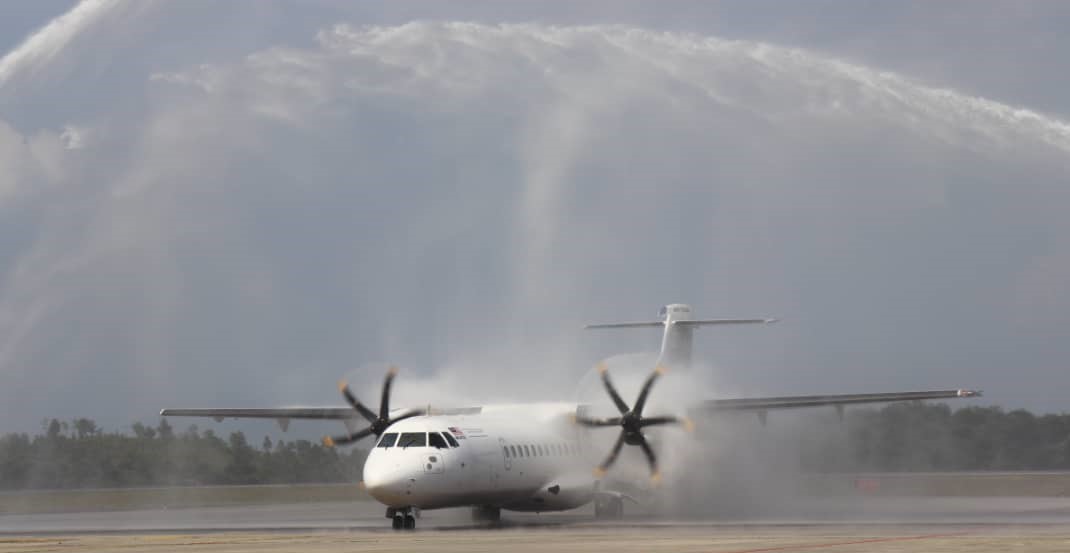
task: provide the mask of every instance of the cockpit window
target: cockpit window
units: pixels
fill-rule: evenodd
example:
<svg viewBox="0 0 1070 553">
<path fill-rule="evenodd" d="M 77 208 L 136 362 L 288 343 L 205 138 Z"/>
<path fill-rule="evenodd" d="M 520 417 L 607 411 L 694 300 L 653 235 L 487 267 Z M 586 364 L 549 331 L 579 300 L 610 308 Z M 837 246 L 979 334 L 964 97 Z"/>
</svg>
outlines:
<svg viewBox="0 0 1070 553">
<path fill-rule="evenodd" d="M 387 448 L 392 447 L 395 443 L 397 439 L 397 433 L 384 433 L 377 445 L 377 447 L 382 448 Z"/>
<path fill-rule="evenodd" d="M 398 447 L 406 448 L 407 447 L 425 447 L 427 444 L 426 437 L 426 433 L 421 432 L 419 433 L 402 433 L 396 445 Z"/>
<path fill-rule="evenodd" d="M 441 435 L 445 438 L 446 442 L 450 444 L 450 446 L 455 448 L 460 446 L 459 445 L 458 441 L 451 435 L 447 432 L 442 432 Z"/>
<path fill-rule="evenodd" d="M 430 446 L 435 448 L 444 449 L 449 447 L 441 434 L 433 432 L 430 432 L 428 435 L 429 442 L 428 442 Z"/>
</svg>

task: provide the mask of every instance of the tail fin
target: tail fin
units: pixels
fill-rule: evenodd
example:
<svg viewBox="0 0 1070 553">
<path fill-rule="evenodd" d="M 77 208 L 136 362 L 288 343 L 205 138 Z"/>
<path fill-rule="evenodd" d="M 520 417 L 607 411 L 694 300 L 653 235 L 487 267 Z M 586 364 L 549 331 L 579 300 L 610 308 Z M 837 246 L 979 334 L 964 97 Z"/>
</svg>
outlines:
<svg viewBox="0 0 1070 553">
<path fill-rule="evenodd" d="M 670 304 L 661 308 L 658 321 L 597 324 L 587 325 L 586 329 L 609 329 L 659 327 L 664 327 L 661 349 L 658 360 L 659 365 L 671 367 L 681 367 L 690 365 L 692 356 L 693 329 L 698 326 L 736 324 L 772 324 L 778 319 L 718 319 L 700 320 L 692 319 L 690 306 L 683 304 Z"/>
</svg>

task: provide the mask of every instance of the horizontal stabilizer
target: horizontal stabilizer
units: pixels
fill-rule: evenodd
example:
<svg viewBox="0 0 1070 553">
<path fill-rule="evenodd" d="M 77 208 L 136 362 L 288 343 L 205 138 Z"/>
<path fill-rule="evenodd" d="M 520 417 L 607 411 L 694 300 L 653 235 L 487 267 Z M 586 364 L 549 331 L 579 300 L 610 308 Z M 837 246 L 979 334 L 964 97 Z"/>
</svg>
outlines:
<svg viewBox="0 0 1070 553">
<path fill-rule="evenodd" d="M 778 322 L 778 319 L 772 318 L 762 318 L 760 319 L 720 319 L 698 320 L 681 320 L 673 321 L 672 324 L 686 326 L 724 325 L 729 324 L 770 324 Z"/>
<path fill-rule="evenodd" d="M 648 322 L 633 322 L 615 323 L 593 324 L 589 324 L 584 327 L 586 329 L 603 329 L 626 328 L 636 328 L 655 327 L 659 328 L 666 324 L 662 321 L 652 321 Z"/>
</svg>

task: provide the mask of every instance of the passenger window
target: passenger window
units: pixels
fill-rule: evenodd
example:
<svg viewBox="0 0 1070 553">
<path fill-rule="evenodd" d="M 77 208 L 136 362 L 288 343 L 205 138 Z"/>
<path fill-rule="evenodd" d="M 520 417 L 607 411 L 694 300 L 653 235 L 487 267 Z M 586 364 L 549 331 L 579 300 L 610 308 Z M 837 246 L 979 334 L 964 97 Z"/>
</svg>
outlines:
<svg viewBox="0 0 1070 553">
<path fill-rule="evenodd" d="M 503 452 L 503 456 L 506 458 L 508 458 L 510 457 L 508 448 L 504 446 L 502 448 Z"/>
<path fill-rule="evenodd" d="M 441 432 L 442 436 L 445 438 L 446 442 L 450 444 L 450 446 L 455 448 L 460 446 L 457 441 L 452 435 L 447 432 Z"/>
<path fill-rule="evenodd" d="M 402 433 L 396 445 L 398 447 L 406 448 L 407 447 L 425 447 L 427 444 L 426 439 L 428 438 L 426 433 L 421 432 L 419 433 Z"/>
<path fill-rule="evenodd" d="M 536 445 L 538 455 L 540 456 L 544 456 L 545 454 L 542 445 Z"/>
<path fill-rule="evenodd" d="M 428 434 L 429 441 L 429 445 L 436 448 L 441 449 L 445 449 L 449 447 L 441 434 L 433 432 Z"/>
<path fill-rule="evenodd" d="M 377 445 L 377 447 L 383 448 L 387 448 L 392 447 L 395 443 L 397 439 L 397 433 L 384 433 Z"/>
<path fill-rule="evenodd" d="M 528 445 L 523 445 L 522 448 L 523 448 L 524 456 L 527 457 L 531 456 L 531 453 Z"/>
<path fill-rule="evenodd" d="M 512 457 L 517 457 L 517 452 L 515 446 L 509 445 L 511 446 L 508 446 L 512 454 Z"/>
</svg>

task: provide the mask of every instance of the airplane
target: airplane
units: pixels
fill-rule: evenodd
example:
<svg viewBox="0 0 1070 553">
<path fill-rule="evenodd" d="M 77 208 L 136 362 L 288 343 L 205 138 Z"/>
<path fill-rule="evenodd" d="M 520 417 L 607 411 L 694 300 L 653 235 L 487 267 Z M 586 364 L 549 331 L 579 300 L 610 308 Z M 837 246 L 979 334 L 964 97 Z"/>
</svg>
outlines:
<svg viewBox="0 0 1070 553">
<path fill-rule="evenodd" d="M 594 502 L 596 519 L 620 519 L 626 494 L 603 486 L 603 480 L 625 445 L 638 447 L 647 461 L 652 485 L 661 480 L 657 454 L 647 439 L 647 431 L 657 426 L 678 425 L 690 431 L 693 416 L 713 416 L 727 412 L 754 412 L 764 425 L 768 410 L 834 406 L 841 416 L 846 405 L 973 397 L 982 395 L 980 391 L 959 389 L 910 392 L 710 399 L 688 407 L 687 414 L 650 415 L 644 411 L 656 380 L 669 369 L 690 365 L 694 329 L 705 326 L 774 323 L 777 319 L 693 319 L 690 305 L 672 303 L 661 308 L 658 319 L 651 321 L 586 325 L 587 329 L 662 328 L 662 343 L 655 369 L 646 377 L 634 402 L 628 404 L 618 391 L 605 364 L 597 365 L 602 385 L 619 414 L 611 417 L 590 417 L 588 405 L 562 402 L 488 405 L 454 408 L 390 408 L 391 388 L 398 369 L 390 368 L 383 382 L 378 410 L 372 410 L 359 401 L 343 380 L 338 387 L 349 406 L 337 407 L 162 409 L 159 415 L 168 417 L 255 418 L 275 419 L 285 431 L 291 419 L 341 420 L 350 432 L 346 435 L 323 438 L 326 446 L 346 445 L 374 436 L 376 440 L 365 461 L 362 486 L 371 496 L 386 506 L 386 515 L 395 530 L 413 530 L 421 510 L 471 506 L 474 521 L 500 522 L 502 510 L 536 512 L 571 510 Z M 590 432 L 597 429 L 619 427 L 618 435 L 608 454 L 591 470 L 598 453 L 592 450 Z M 361 418 L 369 425 L 358 430 Z"/>
</svg>

